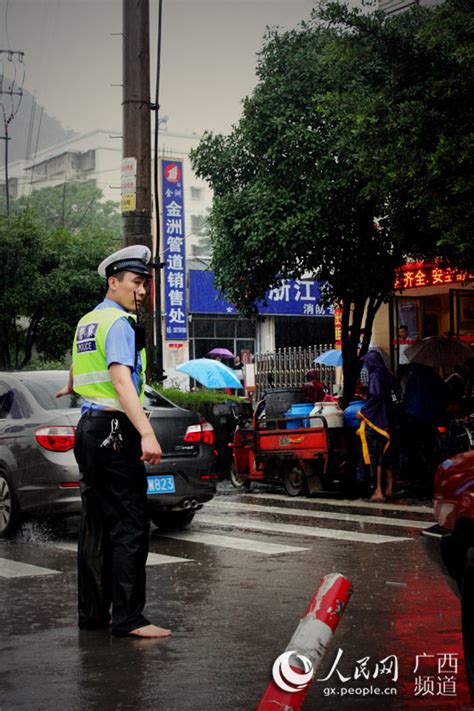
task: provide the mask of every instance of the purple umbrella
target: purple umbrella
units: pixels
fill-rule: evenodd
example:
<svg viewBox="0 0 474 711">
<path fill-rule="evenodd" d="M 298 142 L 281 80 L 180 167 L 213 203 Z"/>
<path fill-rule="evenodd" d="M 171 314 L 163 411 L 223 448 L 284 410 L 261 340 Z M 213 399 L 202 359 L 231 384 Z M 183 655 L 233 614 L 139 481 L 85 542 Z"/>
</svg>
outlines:
<svg viewBox="0 0 474 711">
<path fill-rule="evenodd" d="M 223 358 L 234 358 L 234 354 L 229 350 L 225 348 L 220 348 L 218 347 L 213 349 L 206 354 L 206 357 L 219 356 Z"/>
</svg>

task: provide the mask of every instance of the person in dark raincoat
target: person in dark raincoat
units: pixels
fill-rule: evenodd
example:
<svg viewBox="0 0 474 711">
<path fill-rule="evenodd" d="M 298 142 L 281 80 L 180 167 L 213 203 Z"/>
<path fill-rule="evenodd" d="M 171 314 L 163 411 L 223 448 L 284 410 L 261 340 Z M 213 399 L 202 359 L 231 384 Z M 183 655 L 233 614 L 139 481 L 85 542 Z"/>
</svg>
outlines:
<svg viewBox="0 0 474 711">
<path fill-rule="evenodd" d="M 401 390 L 398 382 L 395 377 L 386 367 L 382 357 L 377 351 L 371 350 L 361 359 L 368 372 L 369 378 L 366 402 L 359 412 L 359 416 L 362 421 L 358 433 L 361 440 L 364 463 L 370 466 L 372 481 L 375 485 L 371 501 L 384 501 L 384 497 L 392 497 L 394 480 L 392 465 L 399 435 L 399 424 L 398 407 L 401 402 Z M 385 488 L 384 493 L 382 486 L 385 473 Z"/>
<path fill-rule="evenodd" d="M 403 437 L 406 468 L 414 480 L 421 478 L 430 488 L 433 475 L 443 456 L 439 439 L 438 426 L 446 426 L 448 417 L 447 412 L 449 400 L 449 388 L 435 369 L 425 364 L 411 363 L 405 386 L 404 406 L 405 418 Z"/>
</svg>

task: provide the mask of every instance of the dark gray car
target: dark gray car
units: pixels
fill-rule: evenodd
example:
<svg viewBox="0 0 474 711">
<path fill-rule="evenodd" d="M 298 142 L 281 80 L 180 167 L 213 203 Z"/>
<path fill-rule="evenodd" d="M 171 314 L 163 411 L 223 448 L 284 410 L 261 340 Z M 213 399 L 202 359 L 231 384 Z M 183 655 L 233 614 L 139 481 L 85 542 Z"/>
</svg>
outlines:
<svg viewBox="0 0 474 711">
<path fill-rule="evenodd" d="M 0 372 L 0 537 L 10 536 L 27 516 L 76 515 L 80 512 L 79 473 L 73 452 L 75 428 L 80 417 L 80 399 L 74 395 L 56 399 L 55 392 L 67 382 L 68 371 Z M 146 389 L 145 408 L 151 412 L 150 420 L 161 444 L 163 455 L 159 466 L 147 466 L 149 507 L 151 520 L 161 528 L 183 527 L 191 522 L 197 510 L 214 496 L 216 483 L 216 454 L 214 450 L 214 430 L 210 424 L 202 421 L 198 414 L 179 407 L 150 388 Z"/>
</svg>

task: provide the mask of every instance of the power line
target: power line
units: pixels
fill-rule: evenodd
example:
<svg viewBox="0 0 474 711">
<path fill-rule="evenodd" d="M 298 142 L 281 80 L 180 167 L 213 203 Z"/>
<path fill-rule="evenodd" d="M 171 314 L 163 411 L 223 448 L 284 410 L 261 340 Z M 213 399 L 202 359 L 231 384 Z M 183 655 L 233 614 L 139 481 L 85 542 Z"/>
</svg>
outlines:
<svg viewBox="0 0 474 711">
<path fill-rule="evenodd" d="M 26 194 L 27 183 L 29 178 L 27 171 L 27 164 L 30 159 L 31 149 L 31 145 L 33 130 L 34 120 L 36 109 L 36 98 L 32 95 L 32 102 L 29 121 L 27 141 L 25 157 L 25 165 L 23 171 L 23 178 L 22 193 Z"/>
<path fill-rule="evenodd" d="M 17 115 L 23 95 L 23 87 L 25 76 L 24 52 L 19 50 L 3 49 L 0 48 L 0 60 L 2 68 L 2 76 L 0 88 L 0 94 L 9 96 L 11 104 L 11 112 L 4 111 L 9 114 L 8 122 L 10 122 Z M 4 63 L 5 58 L 12 65 L 13 71 L 13 77 L 9 79 L 9 85 L 6 84 L 7 76 Z M 20 82 L 17 82 L 17 68 L 19 64 L 22 68 L 22 77 Z M 18 97 L 17 99 L 13 97 Z"/>
<path fill-rule="evenodd" d="M 31 193 L 34 174 L 34 170 L 36 162 L 36 159 L 41 128 L 42 119 L 43 115 L 43 107 L 41 106 L 36 139 L 33 161 L 31 168 L 30 185 L 30 193 Z"/>
<path fill-rule="evenodd" d="M 0 84 L 0 96 L 8 95 L 10 99 L 11 108 L 8 112 L 2 97 L 0 101 L 0 105 L 3 115 L 4 131 L 4 135 L 0 137 L 4 141 L 5 169 L 5 181 L 6 207 L 7 217 L 10 213 L 9 176 L 8 168 L 9 160 L 8 148 L 9 146 L 9 125 L 16 115 L 20 107 L 23 94 L 23 85 L 25 76 L 24 61 L 23 63 L 24 53 L 18 50 L 12 50 L 7 36 L 7 43 L 9 48 L 6 50 L 0 49 L 2 76 Z M 14 75 L 9 87 L 4 88 L 5 72 L 4 58 L 5 54 L 8 62 L 12 63 L 14 70 Z M 20 87 L 16 80 L 17 74 L 17 63 L 23 64 L 23 74 Z M 6 22 L 7 24 L 8 3 L 7 1 L 6 10 Z"/>
<path fill-rule="evenodd" d="M 155 286 L 154 290 L 155 300 L 154 308 L 155 312 L 155 375 L 159 383 L 164 380 L 161 308 L 161 254 L 160 250 L 161 244 L 160 213 L 159 208 L 158 185 L 158 164 L 159 118 L 160 84 L 161 62 L 162 28 L 162 13 L 163 1 L 159 0 L 158 17 L 158 32 L 156 78 L 155 95 L 155 103 L 153 107 L 155 114 L 154 137 L 154 157 L 153 164 L 154 186 L 154 208 L 156 241 L 155 268 Z"/>
<path fill-rule="evenodd" d="M 11 48 L 8 35 L 8 16 L 9 0 L 6 0 L 5 15 L 5 31 L 7 44 L 9 49 Z"/>
<path fill-rule="evenodd" d="M 95 202 L 96 198 L 95 195 L 90 201 L 82 215 L 78 222 L 71 229 L 71 231 L 76 231 L 74 230 L 78 229 L 85 217 L 94 202 Z"/>
</svg>

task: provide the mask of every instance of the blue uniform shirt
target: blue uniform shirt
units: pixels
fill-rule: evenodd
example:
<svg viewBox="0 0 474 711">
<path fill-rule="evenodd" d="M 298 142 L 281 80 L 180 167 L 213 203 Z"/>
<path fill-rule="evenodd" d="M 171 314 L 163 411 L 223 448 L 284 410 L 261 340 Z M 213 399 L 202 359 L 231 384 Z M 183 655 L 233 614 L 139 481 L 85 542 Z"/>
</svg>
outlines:
<svg viewBox="0 0 474 711">
<path fill-rule="evenodd" d="M 106 351 L 107 367 L 114 363 L 129 366 L 132 372 L 132 381 L 139 395 L 141 391 L 141 377 L 140 377 L 142 362 L 140 353 L 138 353 L 137 364 L 135 368 L 135 333 L 130 323 L 126 317 L 127 313 L 124 308 L 113 300 L 105 298 L 94 310 L 99 310 L 109 308 L 115 308 L 124 312 L 125 318 L 120 318 L 113 323 L 108 332 L 106 340 Z M 84 401 L 81 408 L 81 412 L 91 409 L 106 409 L 103 407 L 85 400 Z"/>
</svg>

